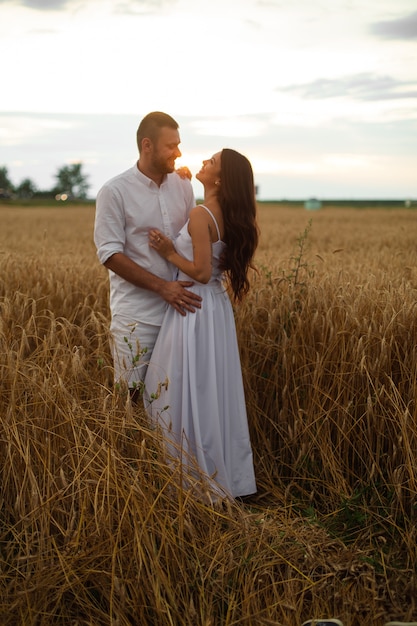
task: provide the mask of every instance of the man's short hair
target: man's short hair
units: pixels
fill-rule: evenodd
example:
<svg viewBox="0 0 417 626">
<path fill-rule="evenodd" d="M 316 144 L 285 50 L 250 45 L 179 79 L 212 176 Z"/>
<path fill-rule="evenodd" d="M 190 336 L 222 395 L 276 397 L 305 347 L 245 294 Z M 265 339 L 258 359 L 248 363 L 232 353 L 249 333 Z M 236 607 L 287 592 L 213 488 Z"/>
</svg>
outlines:
<svg viewBox="0 0 417 626">
<path fill-rule="evenodd" d="M 168 127 L 177 130 L 179 127 L 178 123 L 169 115 L 162 112 L 157 111 L 147 114 L 141 121 L 137 130 L 137 142 L 139 153 L 141 150 L 141 146 L 143 138 L 148 138 L 154 143 L 156 142 L 163 127 Z"/>
</svg>

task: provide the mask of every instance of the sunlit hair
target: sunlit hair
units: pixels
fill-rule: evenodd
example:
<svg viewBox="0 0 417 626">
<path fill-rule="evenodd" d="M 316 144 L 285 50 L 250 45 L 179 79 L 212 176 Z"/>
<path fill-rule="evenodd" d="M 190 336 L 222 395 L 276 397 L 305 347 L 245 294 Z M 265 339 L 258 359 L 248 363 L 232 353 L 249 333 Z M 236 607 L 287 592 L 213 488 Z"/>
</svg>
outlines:
<svg viewBox="0 0 417 626">
<path fill-rule="evenodd" d="M 156 111 L 148 114 L 141 121 L 137 130 L 137 142 L 139 153 L 141 152 L 142 140 L 146 138 L 150 139 L 154 143 L 156 142 L 159 136 L 161 129 L 165 127 L 168 127 L 172 129 L 177 130 L 179 127 L 178 123 L 169 115 L 162 112 Z"/>
<path fill-rule="evenodd" d="M 248 291 L 250 286 L 248 274 L 258 242 L 258 228 L 256 220 L 256 207 L 254 178 L 251 164 L 245 156 L 231 149 L 223 149 L 221 153 L 221 183 L 219 187 L 218 199 L 222 209 L 225 231 L 224 240 L 227 245 L 222 260 L 222 268 L 228 279 L 235 300 L 240 301 Z"/>
</svg>

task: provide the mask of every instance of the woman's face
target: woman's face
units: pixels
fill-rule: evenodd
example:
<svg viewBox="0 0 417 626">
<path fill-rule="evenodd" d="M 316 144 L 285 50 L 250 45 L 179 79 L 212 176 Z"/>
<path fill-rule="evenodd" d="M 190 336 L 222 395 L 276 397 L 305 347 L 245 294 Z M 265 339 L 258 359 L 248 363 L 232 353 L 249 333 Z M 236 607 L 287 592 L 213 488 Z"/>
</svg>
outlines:
<svg viewBox="0 0 417 626">
<path fill-rule="evenodd" d="M 221 152 L 218 152 L 209 159 L 203 161 L 203 164 L 200 170 L 196 175 L 196 178 L 206 186 L 218 185 L 220 183 L 221 165 Z"/>
</svg>

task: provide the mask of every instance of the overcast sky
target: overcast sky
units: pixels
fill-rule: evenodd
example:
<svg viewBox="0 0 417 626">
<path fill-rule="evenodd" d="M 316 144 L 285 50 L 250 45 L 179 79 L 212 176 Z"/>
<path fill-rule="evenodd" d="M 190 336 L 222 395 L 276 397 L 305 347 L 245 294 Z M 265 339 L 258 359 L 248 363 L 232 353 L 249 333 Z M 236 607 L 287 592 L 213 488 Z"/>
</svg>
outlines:
<svg viewBox="0 0 417 626">
<path fill-rule="evenodd" d="M 161 110 L 172 114 L 180 124 L 182 160 L 195 174 L 202 160 L 225 146 L 242 151 L 253 164 L 260 199 L 303 198 L 417 198 L 417 5 L 415 0 L 0 0 L 0 56 L 2 60 L 0 108 L 0 166 L 5 165 L 14 184 L 29 176 L 42 190 L 53 187 L 57 170 L 66 163 L 81 162 L 91 185 L 90 194 L 93 198 L 104 181 L 133 165 L 138 155 L 135 140 L 137 124 L 148 111 Z M 195 193 L 201 196 L 202 186 L 195 180 Z"/>
</svg>

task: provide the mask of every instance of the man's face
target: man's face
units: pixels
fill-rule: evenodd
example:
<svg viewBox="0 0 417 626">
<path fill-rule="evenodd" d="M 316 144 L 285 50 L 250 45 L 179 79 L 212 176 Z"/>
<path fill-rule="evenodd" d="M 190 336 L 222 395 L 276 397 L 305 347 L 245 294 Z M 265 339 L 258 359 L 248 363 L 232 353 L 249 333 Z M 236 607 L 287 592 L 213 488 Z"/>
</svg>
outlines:
<svg viewBox="0 0 417 626">
<path fill-rule="evenodd" d="M 163 127 L 160 131 L 158 139 L 152 146 L 151 160 L 153 168 L 161 174 L 167 174 L 173 172 L 175 169 L 175 160 L 182 155 L 179 149 L 180 139 L 178 130 L 175 130 L 168 127 Z"/>
</svg>

